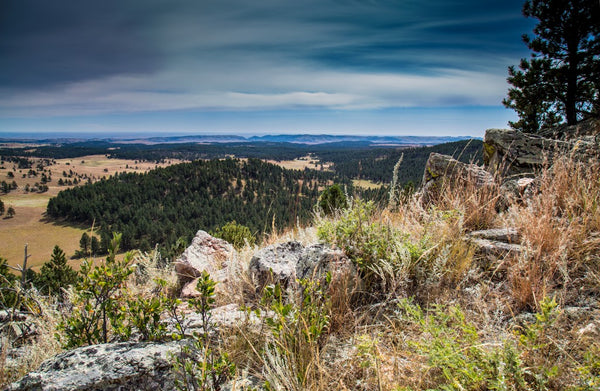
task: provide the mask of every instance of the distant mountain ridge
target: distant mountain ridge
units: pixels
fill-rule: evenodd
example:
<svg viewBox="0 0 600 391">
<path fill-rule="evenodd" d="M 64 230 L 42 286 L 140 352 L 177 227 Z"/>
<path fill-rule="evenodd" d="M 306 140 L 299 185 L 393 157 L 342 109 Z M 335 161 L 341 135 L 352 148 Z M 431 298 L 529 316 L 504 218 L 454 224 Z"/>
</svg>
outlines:
<svg viewBox="0 0 600 391">
<path fill-rule="evenodd" d="M 105 142 L 119 144 L 168 144 L 199 143 L 214 144 L 237 143 L 286 143 L 311 145 L 341 143 L 357 143 L 379 145 L 424 146 L 464 140 L 474 138 L 469 136 L 373 136 L 351 135 L 309 134 L 280 134 L 278 135 L 245 136 L 233 135 L 195 135 L 173 136 L 131 137 L 124 138 L 114 137 L 101 138 L 96 136 L 92 138 L 74 137 L 44 137 L 37 138 L 29 136 L 25 137 L 0 137 L 0 142 L 7 143 L 11 142 L 57 144 L 68 144 L 80 142 Z"/>
<path fill-rule="evenodd" d="M 147 138 L 119 140 L 113 139 L 109 141 L 120 142 L 132 142 L 161 143 L 188 143 L 192 142 L 207 143 L 219 143 L 268 142 L 283 143 L 306 144 L 323 144 L 347 142 L 358 142 L 372 144 L 407 145 L 432 145 L 474 138 L 469 136 L 372 136 L 350 135 L 308 134 L 280 134 L 276 135 L 248 136 L 250 137 L 228 135 L 198 135 L 163 137 L 151 137 Z"/>
</svg>

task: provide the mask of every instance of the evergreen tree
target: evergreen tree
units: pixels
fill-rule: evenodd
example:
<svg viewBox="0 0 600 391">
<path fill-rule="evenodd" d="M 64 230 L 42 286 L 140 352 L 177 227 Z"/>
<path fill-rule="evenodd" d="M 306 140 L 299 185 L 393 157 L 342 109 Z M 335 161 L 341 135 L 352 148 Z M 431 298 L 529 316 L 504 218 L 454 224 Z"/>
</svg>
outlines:
<svg viewBox="0 0 600 391">
<path fill-rule="evenodd" d="M 591 0 L 527 0 L 522 8 L 524 16 L 537 19 L 538 23 L 533 30 L 534 36 L 524 35 L 523 40 L 532 52 L 532 60 L 522 59 L 519 71 L 510 66 L 508 82 L 514 86 L 509 91 L 508 96 L 503 102 L 505 106 L 516 110 L 520 118 L 518 122 L 510 123 L 514 128 L 526 132 L 535 132 L 554 125 L 560 121 L 572 125 L 583 119 L 600 116 L 600 2 Z"/>
<path fill-rule="evenodd" d="M 14 208 L 11 206 L 9 206 L 6 212 L 6 217 L 9 218 L 10 218 L 14 217 L 15 213 L 16 213 Z"/>
<path fill-rule="evenodd" d="M 327 215 L 333 214 L 337 210 L 347 208 L 347 201 L 346 197 L 344 193 L 338 184 L 335 184 L 324 190 L 319 199 L 318 207 Z"/>
<path fill-rule="evenodd" d="M 2 200 L 0 200 L 0 215 L 4 214 L 5 210 L 5 206 Z"/>
<path fill-rule="evenodd" d="M 91 245 L 90 236 L 86 233 L 88 232 L 84 232 L 81 237 L 80 240 L 79 245 L 80 243 L 80 249 L 84 256 L 88 254 L 89 254 L 90 249 Z"/>
<path fill-rule="evenodd" d="M 67 260 L 64 251 L 57 245 L 53 248 L 53 252 L 50 260 L 43 265 L 37 278 L 36 285 L 41 292 L 51 294 L 56 294 L 60 293 L 61 289 L 75 283 L 77 276 L 77 272 L 72 269 L 67 263 Z"/>
<path fill-rule="evenodd" d="M 0 256 L 0 309 L 11 308 L 16 302 L 16 296 L 14 288 L 14 284 L 17 279 L 17 277 L 11 272 L 6 260 Z"/>
</svg>

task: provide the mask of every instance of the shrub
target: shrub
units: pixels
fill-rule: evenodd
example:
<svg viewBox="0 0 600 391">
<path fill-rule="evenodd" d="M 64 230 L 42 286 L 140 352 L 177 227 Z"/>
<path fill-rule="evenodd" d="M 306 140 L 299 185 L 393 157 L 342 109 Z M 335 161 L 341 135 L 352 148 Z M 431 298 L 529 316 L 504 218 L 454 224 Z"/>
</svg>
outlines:
<svg viewBox="0 0 600 391">
<path fill-rule="evenodd" d="M 226 224 L 212 233 L 213 236 L 223 239 L 228 242 L 232 245 L 238 250 L 242 248 L 247 244 L 251 246 L 255 244 L 257 238 L 252 233 L 249 228 L 243 225 L 235 223 L 237 221 L 233 221 Z"/>
<path fill-rule="evenodd" d="M 282 289 L 280 285 L 272 285 L 265 288 L 261 302 L 261 308 L 265 315 L 265 322 L 270 332 L 268 336 L 263 356 L 265 357 L 264 368 L 266 376 L 265 388 L 269 390 L 290 389 L 297 390 L 312 389 L 319 384 L 319 370 L 317 363 L 320 358 L 320 349 L 324 345 L 329 329 L 330 322 L 331 302 L 324 292 L 319 282 L 306 279 L 298 280 L 301 291 L 298 297 L 287 295 Z M 331 276 L 327 275 L 327 283 L 331 282 Z M 259 308 L 258 315 L 262 312 Z"/>
<path fill-rule="evenodd" d="M 122 333 L 128 335 L 124 325 L 125 314 L 122 310 L 126 302 L 123 290 L 127 280 L 133 271 L 131 263 L 132 253 L 126 253 L 122 261 L 117 260 L 116 255 L 118 251 L 121 238 L 121 234 L 114 234 L 109 249 L 109 253 L 105 261 L 98 265 L 94 265 L 89 259 L 82 262 L 80 274 L 81 278 L 74 288 L 75 293 L 73 312 L 59 326 L 66 336 L 65 346 L 69 348 L 87 344 L 104 343 L 108 342 L 111 330 L 117 334 Z"/>
<path fill-rule="evenodd" d="M 35 284 L 42 293 L 46 293 L 53 296 L 60 297 L 61 290 L 67 287 L 75 282 L 77 278 L 77 272 L 72 269 L 67 263 L 66 257 L 64 252 L 59 246 L 55 246 L 50 260 L 43 265 L 36 279 Z"/>
</svg>

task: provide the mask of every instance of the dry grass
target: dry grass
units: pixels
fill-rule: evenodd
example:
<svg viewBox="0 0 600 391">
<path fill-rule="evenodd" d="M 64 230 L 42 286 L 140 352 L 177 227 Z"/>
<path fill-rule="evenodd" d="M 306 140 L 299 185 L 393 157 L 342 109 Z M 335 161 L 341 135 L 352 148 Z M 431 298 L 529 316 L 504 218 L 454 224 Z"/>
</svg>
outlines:
<svg viewBox="0 0 600 391">
<path fill-rule="evenodd" d="M 600 266 L 600 172 L 600 165 L 577 163 L 567 158 L 557 160 L 551 169 L 544 170 L 540 177 L 538 185 L 539 191 L 529 199 L 526 205 L 513 204 L 506 217 L 506 223 L 518 228 L 522 235 L 522 241 L 527 249 L 526 253 L 511 262 L 508 267 L 511 271 L 510 280 L 513 285 L 514 298 L 519 305 L 537 309 L 540 300 L 550 294 L 559 295 L 561 303 L 571 304 L 577 301 L 583 293 L 598 294 L 600 290 L 594 271 Z"/>
<path fill-rule="evenodd" d="M 60 316 L 52 299 L 43 298 L 35 291 L 22 292 L 26 297 L 25 302 L 29 303 L 28 307 L 31 314 L 30 318 L 26 322 L 26 328 L 36 331 L 34 337 L 24 341 L 16 340 L 4 332 L 0 336 L 0 388 L 17 380 L 27 373 L 37 368 L 45 360 L 61 352 L 61 347 L 55 336 L 57 326 L 60 321 Z M 1 324 L 5 327 L 20 327 L 20 322 Z M 17 357 L 9 357 L 9 352 L 15 353 Z"/>
</svg>

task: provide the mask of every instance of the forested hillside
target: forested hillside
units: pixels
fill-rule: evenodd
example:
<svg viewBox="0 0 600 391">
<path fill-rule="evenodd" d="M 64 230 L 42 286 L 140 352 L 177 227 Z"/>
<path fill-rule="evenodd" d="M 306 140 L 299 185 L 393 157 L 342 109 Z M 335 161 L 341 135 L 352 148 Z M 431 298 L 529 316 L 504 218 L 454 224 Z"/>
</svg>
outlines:
<svg viewBox="0 0 600 391">
<path fill-rule="evenodd" d="M 148 249 L 158 243 L 168 249 L 181 237 L 189 241 L 198 229 L 213 230 L 233 220 L 248 227 L 255 233 L 269 232 L 273 224 L 278 228 L 290 226 L 297 221 L 306 222 L 309 218 L 323 186 L 330 184 L 333 177 L 332 173 L 311 170 L 299 171 L 289 170 L 255 159 L 245 161 L 234 159 L 197 161 L 157 169 L 145 174 L 122 173 L 101 181 L 63 191 L 48 202 L 47 213 L 50 217 L 76 223 L 95 224 L 101 235 L 102 248 L 106 248 L 112 232 L 122 232 L 122 248 L 127 249 L 137 248 Z"/>
<path fill-rule="evenodd" d="M 482 141 L 474 139 L 447 143 L 426 147 L 402 148 L 367 148 L 357 149 L 351 152 L 338 150 L 322 151 L 316 153 L 321 161 L 332 162 L 334 170 L 339 177 L 366 179 L 383 183 L 389 183 L 395 165 L 403 153 L 404 157 L 398 173 L 398 183 L 405 184 L 411 182 L 415 184 L 420 183 L 425 165 L 431 152 L 435 152 L 453 156 L 462 162 L 473 162 L 478 164 L 482 163 Z"/>
</svg>

